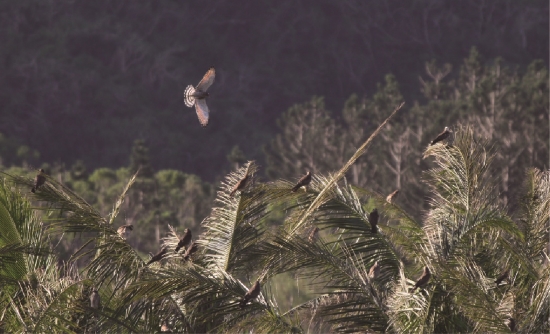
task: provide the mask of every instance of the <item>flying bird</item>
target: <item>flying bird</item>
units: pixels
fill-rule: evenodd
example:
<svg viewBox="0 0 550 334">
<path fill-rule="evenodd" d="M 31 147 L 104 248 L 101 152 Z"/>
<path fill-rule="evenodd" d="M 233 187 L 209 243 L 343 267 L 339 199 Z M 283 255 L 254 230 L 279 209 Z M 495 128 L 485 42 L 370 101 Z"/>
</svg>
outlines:
<svg viewBox="0 0 550 334">
<path fill-rule="evenodd" d="M 100 302 L 100 296 L 97 289 L 95 288 L 94 288 L 90 296 L 90 303 L 92 308 L 97 309 L 99 308 Z"/>
<path fill-rule="evenodd" d="M 247 173 L 241 180 L 239 180 L 232 190 L 230 194 L 230 198 L 231 196 L 232 198 L 237 190 L 242 191 L 246 186 L 249 178 L 248 174 L 248 170 Z"/>
<path fill-rule="evenodd" d="M 31 192 L 34 193 L 39 189 L 38 188 L 44 184 L 46 180 L 45 173 L 43 169 L 39 169 L 38 173 L 35 178 L 35 182 L 33 187 L 31 188 Z"/>
<path fill-rule="evenodd" d="M 411 292 L 411 293 L 415 291 L 416 289 L 420 287 L 421 288 L 425 285 L 427 284 L 430 279 L 431 275 L 431 273 L 427 265 L 426 267 L 425 265 L 424 270 L 421 276 L 415 284 Z"/>
<path fill-rule="evenodd" d="M 242 309 L 249 301 L 253 300 L 259 296 L 260 290 L 260 283 L 258 279 L 253 286 L 248 291 L 243 298 L 239 303 L 239 305 Z"/>
<path fill-rule="evenodd" d="M 209 95 L 207 89 L 213 84 L 215 76 L 215 71 L 214 67 L 211 67 L 204 76 L 197 86 L 188 85 L 184 92 L 184 100 L 187 107 L 195 106 L 196 111 L 199 121 L 203 127 L 207 126 L 209 118 L 209 110 L 205 100 Z"/>
<path fill-rule="evenodd" d="M 371 227 L 371 233 L 375 234 L 376 232 L 377 234 L 377 227 L 379 216 L 377 209 L 375 208 L 369 215 L 369 220 Z"/>
<path fill-rule="evenodd" d="M 310 232 L 308 237 L 308 241 L 311 243 L 313 243 L 317 240 L 318 236 L 319 228 L 317 227 L 313 227 Z"/>
<path fill-rule="evenodd" d="M 303 187 L 306 188 L 306 192 L 307 190 L 307 186 L 310 184 L 311 180 L 311 173 L 308 171 L 305 175 L 300 178 L 296 185 L 292 188 L 292 192 L 296 192 L 299 188 Z"/>
<path fill-rule="evenodd" d="M 397 189 L 394 191 L 386 197 L 386 201 L 389 203 L 392 203 L 393 199 L 396 198 L 399 193 L 399 189 Z"/>
<path fill-rule="evenodd" d="M 445 127 L 443 132 L 440 133 L 430 144 L 430 146 L 436 144 L 436 143 L 444 140 L 448 138 L 451 132 L 451 130 L 447 127 Z"/>
<path fill-rule="evenodd" d="M 179 241 L 175 250 L 176 254 L 182 247 L 187 247 L 190 242 L 191 242 L 192 236 L 191 230 L 186 228 L 183 235 Z"/>
<path fill-rule="evenodd" d="M 184 255 L 184 260 L 188 260 L 191 255 L 195 253 L 198 249 L 198 244 L 195 242 L 193 242 L 186 251 Z"/>
<path fill-rule="evenodd" d="M 504 280 L 508 281 L 509 271 L 510 271 L 509 268 L 504 271 L 504 272 L 499 275 L 495 281 L 495 282 L 497 286 Z"/>
<path fill-rule="evenodd" d="M 126 240 L 130 233 L 133 229 L 133 225 L 131 224 L 127 224 L 120 226 L 117 230 L 118 235 L 125 240 Z"/>
<path fill-rule="evenodd" d="M 370 268 L 368 276 L 370 276 L 368 277 L 374 280 L 377 279 L 380 273 L 380 266 L 378 261 L 377 260 L 371 268 Z"/>
<path fill-rule="evenodd" d="M 167 249 L 168 248 L 164 247 L 148 261 L 146 265 L 148 265 L 155 262 L 159 261 L 163 258 L 167 251 Z"/>
</svg>

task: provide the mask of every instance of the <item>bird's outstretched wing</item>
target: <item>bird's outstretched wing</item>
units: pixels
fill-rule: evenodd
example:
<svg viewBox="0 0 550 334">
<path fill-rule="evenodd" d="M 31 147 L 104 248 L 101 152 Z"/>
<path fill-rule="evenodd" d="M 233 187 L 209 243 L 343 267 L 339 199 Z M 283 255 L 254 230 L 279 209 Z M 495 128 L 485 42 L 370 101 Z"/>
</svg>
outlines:
<svg viewBox="0 0 550 334">
<path fill-rule="evenodd" d="M 195 100 L 195 105 L 196 111 L 199 121 L 203 127 L 207 126 L 208 125 L 209 115 L 209 110 L 205 100 L 203 99 L 199 99 Z"/>
<path fill-rule="evenodd" d="M 187 107 L 191 107 L 193 106 L 195 102 L 195 98 L 191 95 L 195 92 L 195 88 L 191 85 L 188 85 L 184 92 L 184 101 Z"/>
<path fill-rule="evenodd" d="M 196 87 L 196 89 L 204 92 L 213 84 L 215 76 L 215 71 L 214 67 L 211 67 L 207 72 L 199 83 Z"/>
</svg>

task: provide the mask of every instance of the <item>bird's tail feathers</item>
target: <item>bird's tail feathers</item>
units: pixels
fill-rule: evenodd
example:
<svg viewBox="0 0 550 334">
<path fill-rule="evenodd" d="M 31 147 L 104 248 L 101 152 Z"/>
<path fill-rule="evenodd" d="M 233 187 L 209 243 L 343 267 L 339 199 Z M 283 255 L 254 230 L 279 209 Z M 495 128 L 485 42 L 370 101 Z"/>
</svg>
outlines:
<svg viewBox="0 0 550 334">
<path fill-rule="evenodd" d="M 187 107 L 191 107 L 193 106 L 195 102 L 195 98 L 191 95 L 195 92 L 195 88 L 191 85 L 189 85 L 184 91 L 184 100 Z"/>
</svg>

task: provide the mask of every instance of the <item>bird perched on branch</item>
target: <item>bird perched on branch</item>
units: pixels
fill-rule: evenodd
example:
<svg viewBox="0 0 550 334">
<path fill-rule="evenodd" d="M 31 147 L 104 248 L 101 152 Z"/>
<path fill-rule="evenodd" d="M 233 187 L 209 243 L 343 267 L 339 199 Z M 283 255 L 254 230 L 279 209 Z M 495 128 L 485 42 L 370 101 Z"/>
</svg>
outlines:
<svg viewBox="0 0 550 334">
<path fill-rule="evenodd" d="M 148 265 L 155 262 L 159 261 L 163 258 L 167 251 L 167 249 L 168 248 L 164 247 L 162 249 L 149 260 L 146 265 Z"/>
<path fill-rule="evenodd" d="M 35 178 L 34 186 L 31 188 L 31 192 L 33 193 L 37 192 L 35 191 L 44 184 L 46 180 L 45 173 L 43 169 L 39 169 L 38 172 L 38 173 Z"/>
<path fill-rule="evenodd" d="M 258 279 L 253 286 L 248 291 L 243 298 L 239 303 L 239 305 L 242 309 L 249 301 L 253 300 L 259 296 L 260 290 L 260 283 Z"/>
<path fill-rule="evenodd" d="M 377 233 L 377 226 L 379 218 L 379 215 L 376 207 L 369 215 L 369 222 L 371 226 L 371 233 Z"/>
<path fill-rule="evenodd" d="M 495 282 L 497 286 L 504 280 L 508 281 L 508 278 L 510 269 L 509 268 L 507 269 L 499 275 L 495 281 Z"/>
<path fill-rule="evenodd" d="M 392 203 L 393 199 L 396 198 L 399 193 L 399 189 L 397 189 L 394 191 L 386 197 L 386 201 L 389 203 Z"/>
<path fill-rule="evenodd" d="M 131 224 L 127 224 L 120 226 L 117 230 L 118 235 L 122 238 L 126 240 L 130 233 L 133 229 L 133 225 Z"/>
<path fill-rule="evenodd" d="M 417 288 L 421 288 L 428 283 L 429 279 L 430 281 L 431 273 L 429 269 L 427 265 L 426 267 L 425 265 L 424 270 L 421 276 L 415 284 L 411 292 L 411 293 L 415 291 Z"/>
<path fill-rule="evenodd" d="M 195 253 L 198 249 L 198 244 L 195 242 L 193 242 L 186 251 L 184 255 L 184 260 L 188 260 L 191 255 Z"/>
<path fill-rule="evenodd" d="M 186 228 L 183 235 L 179 241 L 175 249 L 176 254 L 182 247 L 187 247 L 191 241 L 192 237 L 192 235 L 191 230 Z"/>
<path fill-rule="evenodd" d="M 94 288 L 90 296 L 90 303 L 92 308 L 97 309 L 99 308 L 100 302 L 100 296 L 97 289 L 95 288 Z"/>
<path fill-rule="evenodd" d="M 368 277 L 374 280 L 377 279 L 380 273 L 380 266 L 378 261 L 377 260 L 371 268 L 370 268 L 368 276 L 370 276 Z"/>
<path fill-rule="evenodd" d="M 444 140 L 448 138 L 451 132 L 451 130 L 447 127 L 445 127 L 443 132 L 440 133 L 430 144 L 430 146 L 436 144 L 436 143 Z"/>
<path fill-rule="evenodd" d="M 209 95 L 207 89 L 213 84 L 215 77 L 215 71 L 214 67 L 211 67 L 204 76 L 197 86 L 188 85 L 184 92 L 184 100 L 187 107 L 195 106 L 196 111 L 199 121 L 203 127 L 207 126 L 209 119 L 209 110 L 205 100 Z"/>
<path fill-rule="evenodd" d="M 246 175 L 240 180 L 237 183 L 234 187 L 230 194 L 230 197 L 233 197 L 237 190 L 242 191 L 246 186 L 249 178 L 248 171 L 247 171 Z"/>
<path fill-rule="evenodd" d="M 307 186 L 310 184 L 312 176 L 310 172 L 308 170 L 307 173 L 299 179 L 299 180 L 296 185 L 292 188 L 292 192 L 296 192 L 299 188 L 304 187 L 306 190 L 307 192 Z"/>
</svg>

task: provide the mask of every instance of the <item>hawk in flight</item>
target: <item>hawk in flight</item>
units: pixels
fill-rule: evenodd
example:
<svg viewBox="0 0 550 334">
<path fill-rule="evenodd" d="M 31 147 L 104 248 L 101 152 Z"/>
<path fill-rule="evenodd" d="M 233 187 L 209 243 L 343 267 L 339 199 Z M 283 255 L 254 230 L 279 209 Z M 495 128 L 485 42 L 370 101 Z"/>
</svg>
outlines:
<svg viewBox="0 0 550 334">
<path fill-rule="evenodd" d="M 205 100 L 209 95 L 207 89 L 213 84 L 215 76 L 215 71 L 214 67 L 211 67 L 201 80 L 195 88 L 191 85 L 187 86 L 184 92 L 184 100 L 187 107 L 195 106 L 196 111 L 199 121 L 203 127 L 207 126 L 209 118 L 209 110 Z"/>
</svg>

